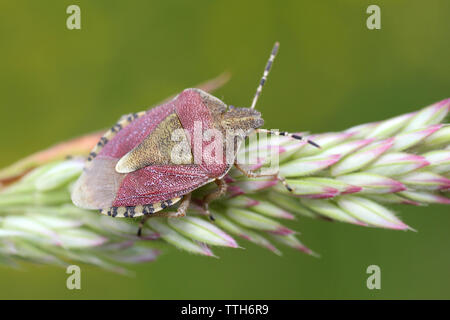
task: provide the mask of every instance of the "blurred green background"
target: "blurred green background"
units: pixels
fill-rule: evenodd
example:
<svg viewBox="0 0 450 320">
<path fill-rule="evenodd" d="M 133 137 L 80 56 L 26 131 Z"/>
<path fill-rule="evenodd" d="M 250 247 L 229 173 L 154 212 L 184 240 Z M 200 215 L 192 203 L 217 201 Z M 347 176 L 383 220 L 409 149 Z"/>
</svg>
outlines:
<svg viewBox="0 0 450 320">
<path fill-rule="evenodd" d="M 450 18 L 449 0 L 413 1 L 247 1 L 41 0 L 2 0 L 0 6 L 0 48 L 1 167 L 29 154 L 66 139 L 112 125 L 123 114 L 144 109 L 172 94 L 229 70 L 232 80 L 215 94 L 226 102 L 239 106 L 249 105 L 270 50 L 276 39 L 281 43 L 280 53 L 258 106 L 266 121 L 266 127 L 317 132 L 340 130 L 360 123 L 378 120 L 412 111 L 450 96 Z M 197 257 L 170 248 L 157 262 L 135 267 L 136 277 L 124 277 L 86 266 L 82 268 L 82 291 L 70 291 L 65 288 L 66 276 L 64 269 L 26 265 L 23 271 L 0 268 L 0 298 L 98 298 L 111 299 L 226 298 L 285 299 L 308 298 L 450 298 L 450 209 L 444 206 L 414 207 L 395 207 L 406 223 L 418 229 L 418 233 L 371 229 L 338 223 L 329 223 L 300 218 L 295 227 L 302 232 L 301 240 L 322 256 L 318 259 L 285 248 L 282 258 L 240 240 L 246 250 L 215 250 L 221 259 Z M 380 265 L 382 274 L 382 289 L 371 291 L 366 288 L 366 267 L 372 264 Z M 66 29 L 66 7 L 74 3 L 81 7 L 82 30 Z M 381 30 L 366 29 L 366 8 L 370 3 L 381 6 Z"/>
</svg>

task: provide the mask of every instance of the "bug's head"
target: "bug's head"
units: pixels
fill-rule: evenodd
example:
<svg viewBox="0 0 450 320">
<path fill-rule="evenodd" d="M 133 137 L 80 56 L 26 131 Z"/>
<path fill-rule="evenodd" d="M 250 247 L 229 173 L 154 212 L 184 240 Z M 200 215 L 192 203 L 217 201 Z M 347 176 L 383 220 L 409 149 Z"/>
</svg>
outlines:
<svg viewBox="0 0 450 320">
<path fill-rule="evenodd" d="M 230 105 L 228 109 L 222 118 L 222 127 L 233 130 L 242 130 L 246 136 L 255 129 L 262 127 L 264 123 L 260 112 L 254 109 L 248 108 L 237 108 Z"/>
<path fill-rule="evenodd" d="M 211 113 L 215 123 L 220 124 L 221 128 L 225 130 L 242 130 L 244 136 L 248 135 L 252 131 L 262 126 L 264 122 L 259 111 L 249 108 L 239 108 L 232 106 L 227 106 L 224 102 L 210 94 L 199 89 L 188 89 L 193 90 L 199 93 L 204 103 Z"/>
</svg>

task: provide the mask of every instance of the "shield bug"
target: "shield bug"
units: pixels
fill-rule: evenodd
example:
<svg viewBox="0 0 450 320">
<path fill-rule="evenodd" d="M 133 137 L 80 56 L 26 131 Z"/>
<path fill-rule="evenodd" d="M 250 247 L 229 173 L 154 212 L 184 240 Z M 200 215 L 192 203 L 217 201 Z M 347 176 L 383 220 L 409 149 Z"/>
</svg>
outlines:
<svg viewBox="0 0 450 320">
<path fill-rule="evenodd" d="M 164 216 L 173 217 L 184 216 L 189 205 L 192 191 L 208 183 L 215 182 L 219 188 L 202 198 L 204 209 L 208 212 L 208 203 L 224 194 L 227 188 L 224 177 L 233 165 L 249 177 L 257 177 L 262 175 L 242 168 L 235 160 L 240 145 L 251 132 L 257 131 L 303 139 L 303 137 L 290 133 L 259 129 L 265 123 L 255 107 L 278 50 L 279 44 L 275 43 L 250 108 L 237 108 L 227 105 L 217 98 L 199 89 L 186 89 L 168 102 L 146 111 L 123 116 L 111 129 L 107 131 L 89 155 L 83 173 L 77 181 L 72 192 L 72 200 L 76 206 L 87 209 L 98 209 L 102 213 L 113 217 Z M 215 144 L 219 141 L 224 152 L 214 161 L 202 151 L 207 149 L 208 141 L 195 139 L 199 126 L 201 133 L 212 129 L 225 137 L 228 130 L 239 130 L 240 134 L 233 137 L 233 146 L 232 161 L 226 161 L 226 144 L 224 140 L 214 139 Z M 177 210 L 167 212 L 162 210 L 179 202 Z M 317 146 L 314 142 L 307 140 L 310 144 Z M 174 139 L 174 132 L 180 133 Z M 179 148 L 182 152 L 173 152 Z M 284 182 L 282 178 L 278 176 L 279 181 Z"/>
</svg>

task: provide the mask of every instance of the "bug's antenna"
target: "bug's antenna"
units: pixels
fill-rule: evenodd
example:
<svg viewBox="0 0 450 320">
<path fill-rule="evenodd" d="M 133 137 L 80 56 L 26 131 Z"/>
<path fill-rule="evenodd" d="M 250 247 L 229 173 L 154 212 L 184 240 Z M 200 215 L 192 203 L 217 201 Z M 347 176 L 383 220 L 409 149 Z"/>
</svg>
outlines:
<svg viewBox="0 0 450 320">
<path fill-rule="evenodd" d="M 267 77 L 269 73 L 273 62 L 275 58 L 279 48 L 279 42 L 275 43 L 268 61 L 264 70 L 264 72 L 254 97 L 250 109 L 254 109 L 260 95 L 263 87 L 267 79 Z"/>
<path fill-rule="evenodd" d="M 298 140 L 304 140 L 311 145 L 315 147 L 320 149 L 321 148 L 320 145 L 319 145 L 313 141 L 305 138 L 305 137 L 299 135 L 281 131 L 282 132 L 271 130 L 258 128 L 257 130 L 256 128 L 256 132 L 261 133 L 271 134 L 272 135 L 285 136 Z"/>
</svg>

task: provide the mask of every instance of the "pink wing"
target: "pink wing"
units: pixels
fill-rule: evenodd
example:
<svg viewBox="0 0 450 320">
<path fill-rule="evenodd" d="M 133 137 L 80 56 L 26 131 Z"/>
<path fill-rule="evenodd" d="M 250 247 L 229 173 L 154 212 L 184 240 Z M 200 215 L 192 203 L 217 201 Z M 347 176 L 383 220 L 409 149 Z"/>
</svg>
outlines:
<svg viewBox="0 0 450 320">
<path fill-rule="evenodd" d="M 105 157 L 119 159 L 135 147 L 156 128 L 157 125 L 171 113 L 175 111 L 174 102 L 171 101 L 163 105 L 154 108 L 147 111 L 145 115 L 135 120 L 129 125 L 120 130 L 111 141 L 106 144 L 99 153 L 97 157 Z"/>
<path fill-rule="evenodd" d="M 197 165 L 167 165 L 163 166 L 149 166 L 128 174 L 122 182 L 114 202 L 113 206 L 117 207 L 124 206 L 132 206 L 155 203 L 163 201 L 184 195 L 205 184 L 211 180 L 203 169 Z"/>
<path fill-rule="evenodd" d="M 218 177 L 224 174 L 229 167 L 226 161 L 226 154 L 224 153 L 220 163 L 219 163 L 206 152 L 205 151 L 210 142 L 200 138 L 195 139 L 195 126 L 201 126 L 202 130 L 205 130 L 214 128 L 213 119 L 209 109 L 204 103 L 200 94 L 195 90 L 186 90 L 181 93 L 175 103 L 175 109 L 184 129 L 189 132 L 191 139 L 191 150 L 198 150 L 194 144 L 197 143 L 202 144 L 201 152 L 198 156 L 194 151 L 193 154 L 195 163 L 201 163 L 201 167 L 212 177 Z M 200 154 L 201 159 L 197 159 Z"/>
</svg>

